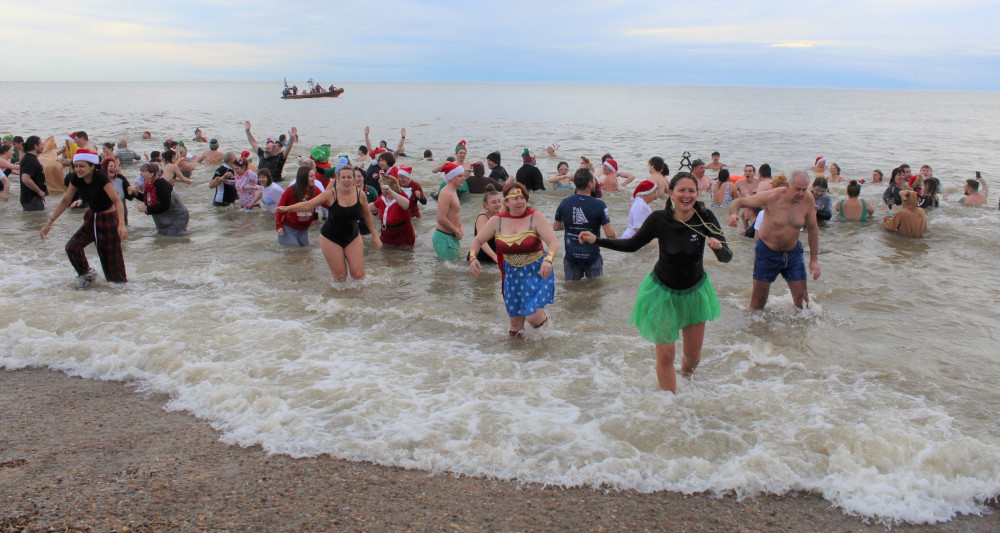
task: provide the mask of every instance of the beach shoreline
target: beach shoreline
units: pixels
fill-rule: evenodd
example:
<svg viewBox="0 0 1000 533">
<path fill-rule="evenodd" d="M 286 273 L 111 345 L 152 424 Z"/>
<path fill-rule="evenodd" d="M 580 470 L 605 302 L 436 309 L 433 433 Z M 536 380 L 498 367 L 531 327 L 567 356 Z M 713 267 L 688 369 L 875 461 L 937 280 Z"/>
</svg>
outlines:
<svg viewBox="0 0 1000 533">
<path fill-rule="evenodd" d="M 163 411 L 167 396 L 137 393 L 135 385 L 70 377 L 56 371 L 33 368 L 0 372 L 0 427 L 0 531 L 205 531 L 454 530 L 529 531 L 556 530 L 809 531 L 885 531 L 885 526 L 847 515 L 817 495 L 803 493 L 742 499 L 663 492 L 650 493 L 550 487 L 352 462 L 326 456 L 303 458 L 267 454 L 258 446 L 246 448 L 224 444 L 210 424 L 187 414 Z M 1000 513 L 994 511 L 982 516 L 960 516 L 946 523 L 931 526 L 895 525 L 893 531 L 987 532 L 1000 530 Z"/>
</svg>

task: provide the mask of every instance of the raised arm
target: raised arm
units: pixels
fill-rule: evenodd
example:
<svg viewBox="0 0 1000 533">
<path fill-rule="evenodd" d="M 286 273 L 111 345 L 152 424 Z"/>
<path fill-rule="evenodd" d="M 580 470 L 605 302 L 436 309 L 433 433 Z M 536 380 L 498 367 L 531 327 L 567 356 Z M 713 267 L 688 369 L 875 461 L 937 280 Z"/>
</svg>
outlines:
<svg viewBox="0 0 1000 533">
<path fill-rule="evenodd" d="M 400 154 L 404 153 L 404 147 L 406 136 L 406 129 L 402 127 L 401 132 L 401 138 L 397 147 L 396 152 L 397 156 Z"/>
<path fill-rule="evenodd" d="M 245 129 L 249 143 L 254 153 L 255 153 L 259 150 L 259 146 L 252 133 L 251 132 L 251 124 L 248 119 L 245 123 Z"/>
<path fill-rule="evenodd" d="M 288 142 L 283 150 L 286 160 L 294 143 L 297 138 L 297 128 L 293 126 L 289 131 L 288 138 Z"/>
<path fill-rule="evenodd" d="M 976 173 L 976 178 L 980 185 L 985 199 L 988 197 L 988 187 L 986 182 L 984 178 L 982 178 L 981 174 L 978 170 Z"/>
<path fill-rule="evenodd" d="M 372 152 L 373 148 L 370 139 L 370 126 L 366 126 L 364 131 L 365 143 L 368 149 L 368 153 L 370 154 Z"/>
</svg>

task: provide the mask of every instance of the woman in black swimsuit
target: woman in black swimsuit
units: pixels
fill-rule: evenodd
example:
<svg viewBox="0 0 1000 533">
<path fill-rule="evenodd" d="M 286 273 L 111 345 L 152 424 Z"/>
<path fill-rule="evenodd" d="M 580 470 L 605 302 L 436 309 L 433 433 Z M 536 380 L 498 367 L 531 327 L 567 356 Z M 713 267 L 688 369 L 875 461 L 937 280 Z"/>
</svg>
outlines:
<svg viewBox="0 0 1000 533">
<path fill-rule="evenodd" d="M 353 279 L 364 279 L 363 246 L 357 223 L 362 218 L 371 233 L 375 246 L 381 250 L 381 242 L 376 231 L 367 200 L 354 185 L 353 176 L 354 168 L 348 165 L 340 169 L 334 184 L 319 195 L 310 200 L 287 206 L 278 206 L 275 212 L 312 212 L 317 206 L 326 205 L 330 214 L 321 229 L 320 246 L 336 281 L 346 281 L 348 271 Z"/>
</svg>

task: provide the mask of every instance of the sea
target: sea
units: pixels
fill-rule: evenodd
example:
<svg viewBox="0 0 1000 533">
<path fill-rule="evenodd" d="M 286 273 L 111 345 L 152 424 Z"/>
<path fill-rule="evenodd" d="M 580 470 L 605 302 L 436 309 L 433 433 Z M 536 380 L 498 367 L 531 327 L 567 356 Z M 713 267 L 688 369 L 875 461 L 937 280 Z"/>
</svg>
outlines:
<svg viewBox="0 0 1000 533">
<path fill-rule="evenodd" d="M 281 101 L 279 83 L 22 83 L 0 82 L 0 134 L 56 136 L 84 129 L 95 144 L 126 139 L 140 154 L 158 149 L 166 138 L 186 141 L 196 154 L 206 147 L 188 141 L 197 127 L 227 150 L 249 149 L 243 126 L 248 119 L 259 142 L 299 128 L 283 185 L 293 179 L 297 156 L 322 143 L 353 158 L 366 128 L 394 148 L 404 127 L 408 155 L 430 149 L 439 162 L 465 139 L 471 161 L 498 149 L 511 175 L 528 147 L 547 177 L 563 159 L 575 169 L 582 155 L 596 161 L 610 152 L 623 170 L 645 178 L 648 158 L 661 155 L 675 173 L 685 151 L 705 160 L 716 150 L 736 174 L 747 164 L 770 163 L 776 174 L 809 167 L 818 155 L 840 165 L 846 179 L 865 178 L 861 197 L 877 205 L 885 185 L 870 183 L 872 170 L 929 164 L 944 186 L 940 207 L 928 212 L 928 233 L 918 240 L 881 231 L 882 205 L 870 223 L 827 221 L 819 230 L 820 279 L 808 281 L 810 307 L 796 311 L 784 282 L 775 282 L 765 311 L 748 312 L 754 243 L 726 227 L 736 257 L 722 265 L 709 253 L 704 263 L 721 301 L 723 317 L 707 325 L 701 365 L 674 395 L 657 390 L 653 349 L 628 322 L 637 287 L 658 259 L 654 245 L 632 254 L 604 251 L 604 276 L 597 281 L 565 282 L 557 257 L 555 302 L 548 307 L 551 323 L 525 340 L 509 338 L 497 271 L 472 277 L 465 262 L 438 261 L 431 244 L 436 202 L 421 207 L 415 250 L 378 250 L 365 240 L 365 281 L 334 282 L 312 233 L 309 248 L 279 247 L 270 214 L 211 208 L 210 167 L 200 166 L 179 192 L 191 212 L 190 234 L 179 238 L 160 237 L 134 203 L 124 252 L 129 282 L 78 289 L 62 246 L 81 223 L 82 212 L 65 212 L 44 241 L 38 232 L 59 197 L 52 198 L 45 213 L 23 213 L 15 197 L 0 209 L 0 368 L 42 367 L 85 378 L 135 383 L 139 392 L 166 393 L 168 410 L 187 412 L 214 425 L 224 442 L 299 457 L 320 455 L 408 468 L 557 486 L 751 496 L 800 492 L 817 493 L 845 513 L 886 524 L 935 523 L 987 511 L 1000 492 L 1000 326 L 1000 215 L 993 190 L 986 207 L 962 207 L 962 184 L 978 171 L 1000 193 L 1000 93 L 559 84 L 345 83 L 341 98 Z M 614 228 L 623 231 L 635 181 L 623 193 L 605 195 Z M 566 191 L 533 192 L 529 202 L 551 220 Z M 430 162 L 408 157 L 416 179 L 432 192 L 440 181 Z M 467 251 L 481 199 L 467 194 L 461 203 Z M 831 185 L 835 201 L 846 196 L 844 183 Z M 555 142 L 558 158 L 544 153 Z"/>
</svg>

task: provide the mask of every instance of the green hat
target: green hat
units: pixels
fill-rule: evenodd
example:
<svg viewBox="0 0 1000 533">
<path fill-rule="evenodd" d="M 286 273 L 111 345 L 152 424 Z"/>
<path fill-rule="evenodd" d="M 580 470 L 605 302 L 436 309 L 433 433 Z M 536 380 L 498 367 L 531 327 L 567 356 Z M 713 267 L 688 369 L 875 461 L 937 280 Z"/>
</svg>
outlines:
<svg viewBox="0 0 1000 533">
<path fill-rule="evenodd" d="M 13 136 L 12 134 L 8 134 L 3 136 L 2 140 L 9 141 L 13 141 Z"/>
<path fill-rule="evenodd" d="M 522 157 L 523 161 L 529 161 L 533 159 L 528 148 L 523 149 Z"/>
<path fill-rule="evenodd" d="M 312 159 L 320 163 L 328 161 L 330 156 L 330 146 L 317 146 L 312 149 L 310 154 Z"/>
</svg>

